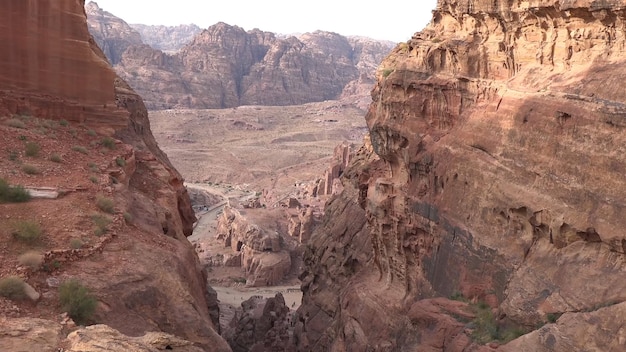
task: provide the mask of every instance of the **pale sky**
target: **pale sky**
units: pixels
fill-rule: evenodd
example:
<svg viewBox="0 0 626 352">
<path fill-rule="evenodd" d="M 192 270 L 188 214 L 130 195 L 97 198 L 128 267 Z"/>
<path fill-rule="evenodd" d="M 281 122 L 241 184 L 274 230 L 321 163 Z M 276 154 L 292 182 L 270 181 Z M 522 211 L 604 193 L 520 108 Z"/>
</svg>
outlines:
<svg viewBox="0 0 626 352">
<path fill-rule="evenodd" d="M 220 21 L 232 25 L 237 25 L 248 31 L 254 28 L 275 33 L 286 34 L 310 32 L 317 30 L 332 31 L 346 36 L 357 35 L 370 37 L 376 39 L 403 42 L 409 39 L 416 32 L 421 30 L 430 20 L 432 11 L 436 5 L 436 0 L 388 0 L 366 1 L 342 0 L 315 0 L 304 2 L 277 0 L 223 0 L 219 1 L 205 0 L 181 0 L 167 1 L 145 0 L 97 0 L 98 6 L 129 23 L 174 25 L 194 23 L 202 28 L 206 28 Z"/>
</svg>

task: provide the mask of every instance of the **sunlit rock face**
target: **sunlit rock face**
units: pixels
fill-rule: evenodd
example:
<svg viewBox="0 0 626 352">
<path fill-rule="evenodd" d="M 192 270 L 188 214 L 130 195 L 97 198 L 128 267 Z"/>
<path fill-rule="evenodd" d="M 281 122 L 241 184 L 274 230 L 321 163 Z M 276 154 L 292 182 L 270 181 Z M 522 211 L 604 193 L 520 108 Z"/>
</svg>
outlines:
<svg viewBox="0 0 626 352">
<path fill-rule="evenodd" d="M 611 350 L 620 344 L 613 338 L 625 321 L 619 312 L 624 296 L 624 275 L 626 187 L 623 176 L 626 164 L 624 155 L 626 95 L 621 87 L 626 71 L 624 64 L 626 1 L 454 1 L 440 0 L 429 25 L 409 41 L 398 45 L 380 66 L 366 120 L 371 136 L 344 175 L 344 192 L 329 204 L 324 226 L 313 235 L 303 277 L 304 296 L 295 338 L 300 350 L 352 349 L 395 350 L 457 350 L 486 343 L 471 332 L 477 325 L 461 319 L 452 302 L 431 301 L 435 297 L 462 297 L 471 303 L 465 309 L 474 315 L 472 302 L 490 305 L 497 329 L 489 348 L 501 343 L 504 350 L 538 350 L 548 340 L 554 346 Z M 507 345 L 506 331 L 528 334 Z M 567 340 L 572 336 L 586 336 L 588 331 L 597 332 L 592 339 Z M 600 315 L 608 328 L 597 328 Z"/>
</svg>

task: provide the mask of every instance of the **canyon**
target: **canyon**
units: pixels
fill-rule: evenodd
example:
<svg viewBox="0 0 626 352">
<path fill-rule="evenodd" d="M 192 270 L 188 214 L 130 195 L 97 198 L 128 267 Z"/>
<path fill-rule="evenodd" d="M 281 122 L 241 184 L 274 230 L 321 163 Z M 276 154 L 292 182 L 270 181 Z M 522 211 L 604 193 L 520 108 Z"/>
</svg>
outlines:
<svg viewBox="0 0 626 352">
<path fill-rule="evenodd" d="M 371 76 L 361 72 L 341 49 L 321 72 L 335 72 L 334 81 L 305 81 L 289 70 L 304 57 L 286 54 L 306 45 L 302 37 L 280 38 L 270 33 L 220 23 L 204 31 L 173 55 L 136 42 L 137 30 L 100 50 L 87 30 L 111 28 L 87 23 L 87 13 L 98 8 L 73 0 L 40 3 L 11 0 L 0 5 L 0 132 L 7 137 L 0 142 L 0 178 L 30 190 L 55 190 L 53 199 L 36 198 L 24 203 L 0 203 L 0 277 L 19 276 L 36 292 L 21 302 L 0 297 L 0 348 L 6 350 L 334 351 L 622 351 L 626 342 L 624 285 L 620 279 L 626 272 L 625 202 L 626 93 L 621 89 L 626 38 L 626 1 L 565 0 L 439 0 L 429 25 L 386 55 Z M 165 89 L 166 103 L 159 106 L 156 93 L 145 93 L 151 107 L 203 107 L 149 112 L 132 86 L 155 87 L 139 78 L 160 70 L 168 85 L 181 79 L 163 66 L 188 57 L 205 86 L 222 86 L 205 68 L 210 64 L 234 75 L 234 68 L 205 54 L 225 35 L 239 43 L 252 41 L 277 55 L 270 68 L 287 83 L 281 93 L 263 98 L 241 92 L 266 90 L 277 83 L 258 73 L 253 83 L 231 77 L 213 101 L 186 100 Z M 91 289 L 98 302 L 92 326 L 77 326 L 59 307 L 59 283 L 76 278 Z M 234 267 L 247 287 L 301 282 L 302 299 L 297 311 L 288 287 L 281 293 L 243 299 L 230 290 L 215 290 L 208 284 Z M 325 101 L 296 106 L 260 106 L 298 104 L 302 91 L 286 89 L 330 85 L 335 87 Z M 43 239 L 35 244 L 17 241 L 15 225 L 28 219 L 43 227 Z M 333 33 L 319 32 L 304 35 L 319 47 L 337 41 L 347 48 L 351 41 Z M 251 75 L 255 70 L 255 51 L 248 45 L 232 46 Z M 22 264 L 19 256 L 32 248 L 42 253 L 44 263 L 39 271 Z M 124 59 L 147 67 L 133 83 Z M 94 233 L 94 215 L 110 219 L 104 234 Z M 224 253 L 202 245 L 195 236 L 211 236 Z M 102 18 L 124 29 L 127 24 L 104 13 Z M 103 197 L 114 202 L 110 212 L 98 205 Z M 34 155 L 28 149 L 33 142 L 42 148 Z M 79 249 L 69 246 L 73 238 L 82 240 Z M 26 164 L 37 167 L 38 173 L 27 172 Z"/>
</svg>

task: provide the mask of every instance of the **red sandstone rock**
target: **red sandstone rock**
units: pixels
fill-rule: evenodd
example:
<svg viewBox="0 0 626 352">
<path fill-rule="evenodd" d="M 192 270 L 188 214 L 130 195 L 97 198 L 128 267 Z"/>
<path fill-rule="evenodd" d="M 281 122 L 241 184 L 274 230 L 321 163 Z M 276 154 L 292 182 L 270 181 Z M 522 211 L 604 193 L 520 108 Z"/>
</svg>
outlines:
<svg viewBox="0 0 626 352">
<path fill-rule="evenodd" d="M 423 300 L 458 293 L 475 302 L 486 302 L 495 308 L 495 323 L 503 334 L 508 330 L 533 331 L 560 312 L 571 318 L 557 326 L 540 329 L 499 348 L 506 350 L 541 350 L 546 342 L 557 350 L 580 349 L 617 350 L 614 337 L 625 322 L 620 312 L 624 289 L 624 213 L 622 203 L 626 199 L 623 116 L 626 111 L 626 95 L 620 86 L 625 74 L 623 60 L 626 32 L 622 29 L 624 1 L 547 1 L 505 2 L 440 0 L 430 25 L 407 42 L 399 45 L 381 65 L 367 119 L 371 141 L 355 158 L 346 173 L 343 192 L 329 204 L 323 226 L 313 235 L 302 276 L 304 296 L 295 337 L 300 350 L 450 350 L 467 345 L 469 333 L 458 334 L 458 325 L 444 316 L 448 313 L 432 311 L 426 315 L 438 328 L 432 330 L 407 323 L 407 312 L 424 318 L 428 308 Z M 610 317 L 607 325 L 591 317 Z M 500 341 L 480 348 L 489 349 L 507 341 Z M 594 338 L 584 338 L 586 331 L 594 331 Z"/>
</svg>

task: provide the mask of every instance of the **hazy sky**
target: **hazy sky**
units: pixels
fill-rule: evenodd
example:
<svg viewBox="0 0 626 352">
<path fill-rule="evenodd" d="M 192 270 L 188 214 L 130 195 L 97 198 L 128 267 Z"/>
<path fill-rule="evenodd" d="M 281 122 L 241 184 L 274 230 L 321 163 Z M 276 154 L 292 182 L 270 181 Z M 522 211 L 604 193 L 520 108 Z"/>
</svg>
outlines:
<svg viewBox="0 0 626 352">
<path fill-rule="evenodd" d="M 385 0 L 371 1 L 339 0 L 316 0 L 304 2 L 277 0 L 223 0 L 219 1 L 203 0 L 182 0 L 166 1 L 144 0 L 97 0 L 98 6 L 130 23 L 174 25 L 194 23 L 204 29 L 220 21 L 232 25 L 236 25 L 248 30 L 256 28 L 266 31 L 284 34 L 310 32 L 316 30 L 332 31 L 344 35 L 361 35 L 373 38 L 401 42 L 410 39 L 413 33 L 421 30 L 430 20 L 432 11 L 436 4 L 436 0 Z"/>
</svg>

